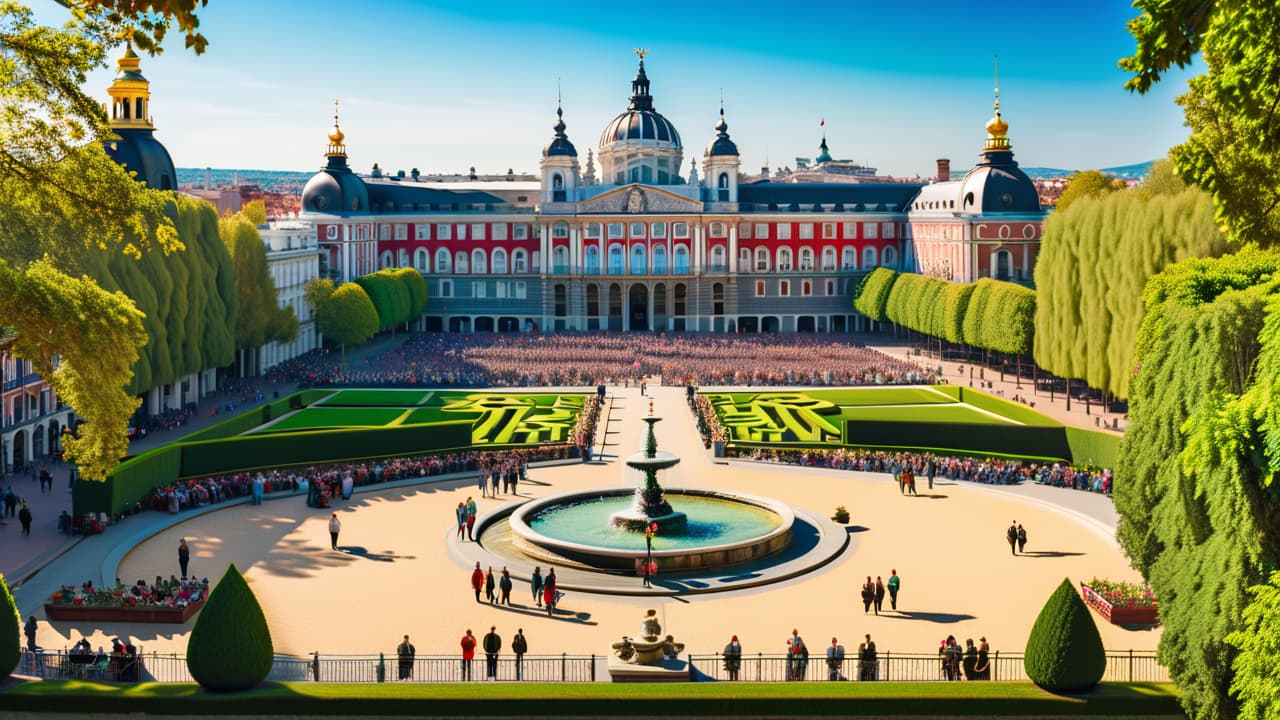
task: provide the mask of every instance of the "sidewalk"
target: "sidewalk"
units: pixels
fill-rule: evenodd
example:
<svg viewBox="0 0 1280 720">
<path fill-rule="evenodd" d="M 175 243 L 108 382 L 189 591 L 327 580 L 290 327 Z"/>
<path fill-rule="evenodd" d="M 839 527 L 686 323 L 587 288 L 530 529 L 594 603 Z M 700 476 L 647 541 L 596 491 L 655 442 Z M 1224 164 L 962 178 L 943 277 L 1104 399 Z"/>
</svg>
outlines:
<svg viewBox="0 0 1280 720">
<path fill-rule="evenodd" d="M 62 511 L 72 512 L 72 500 L 69 479 L 70 464 L 49 459 L 33 461 L 34 475 L 8 474 L 0 478 L 0 487 L 11 487 L 21 500 L 26 500 L 33 515 L 31 536 L 23 537 L 17 518 L 0 518 L 0 572 L 12 588 L 70 548 L 82 538 L 59 533 L 57 523 Z M 130 443 L 128 454 L 135 455 L 174 441 L 184 436 L 271 401 L 277 392 L 282 397 L 296 389 L 296 383 L 267 384 L 260 377 L 254 387 L 264 396 L 261 401 L 240 402 L 240 393 L 229 394 L 219 391 L 210 394 L 197 405 L 196 415 L 180 427 L 151 433 Z M 41 466 L 47 467 L 54 478 L 52 493 L 40 494 L 38 471 Z M 235 408 L 230 415 L 222 409 L 229 402 L 235 403 Z"/>
<path fill-rule="evenodd" d="M 1034 410 L 1070 426 L 1122 435 L 1127 428 L 1127 418 L 1121 414 L 1106 412 L 1103 406 L 1095 402 L 1091 406 L 1073 399 L 1068 412 L 1066 398 L 1062 392 L 1053 393 L 1053 401 L 1047 392 L 1038 391 L 1029 378 L 1022 378 L 1021 387 L 1014 373 L 1008 373 L 1002 382 L 999 369 L 987 368 L 980 364 L 939 358 L 934 355 L 914 354 L 914 346 L 905 341 L 898 341 L 890 336 L 865 336 L 867 347 L 892 356 L 932 368 L 943 367 L 942 377 L 950 384 L 977 388 L 1011 401 L 1017 396 L 1025 398 L 1028 405 L 1034 401 Z M 1116 430 L 1110 426 L 1118 420 L 1120 429 Z M 1100 425 L 1104 422 L 1108 425 L 1105 429 Z M 989 381 L 991 388 L 984 387 Z M 970 371 L 973 375 L 970 386 Z"/>
</svg>

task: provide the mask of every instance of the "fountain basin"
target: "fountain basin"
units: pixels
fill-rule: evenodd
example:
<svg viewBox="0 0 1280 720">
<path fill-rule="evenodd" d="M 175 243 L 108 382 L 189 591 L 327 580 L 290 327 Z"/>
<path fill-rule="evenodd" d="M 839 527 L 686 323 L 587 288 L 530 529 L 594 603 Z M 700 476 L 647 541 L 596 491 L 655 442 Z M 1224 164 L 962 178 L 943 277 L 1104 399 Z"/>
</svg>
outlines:
<svg viewBox="0 0 1280 720">
<path fill-rule="evenodd" d="M 658 531 L 652 555 L 658 565 L 659 573 L 720 567 L 757 560 L 789 546 L 795 515 L 787 506 L 765 498 L 712 490 L 667 488 L 664 494 L 676 511 L 685 515 L 688 524 L 682 533 Z M 532 501 L 517 508 L 509 517 L 513 545 L 527 555 L 553 563 L 568 561 L 593 568 L 634 572 L 637 559 L 646 557 L 645 536 L 613 526 L 609 517 L 630 507 L 635 494 L 631 489 L 619 488 L 567 492 Z"/>
</svg>

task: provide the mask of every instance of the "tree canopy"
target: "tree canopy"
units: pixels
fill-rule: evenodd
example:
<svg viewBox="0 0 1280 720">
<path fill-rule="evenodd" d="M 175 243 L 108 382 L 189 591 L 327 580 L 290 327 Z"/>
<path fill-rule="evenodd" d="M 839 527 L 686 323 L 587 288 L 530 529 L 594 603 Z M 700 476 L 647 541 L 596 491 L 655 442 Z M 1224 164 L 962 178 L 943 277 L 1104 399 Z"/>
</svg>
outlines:
<svg viewBox="0 0 1280 720">
<path fill-rule="evenodd" d="M 270 342 L 289 342 L 297 336 L 298 321 L 291 307 L 279 308 L 275 281 L 268 269 L 266 249 L 257 227 L 254 208 L 248 206 L 245 211 L 220 219 L 218 225 L 219 234 L 229 254 L 234 274 L 237 303 L 235 330 L 235 343 L 238 348 L 258 348 Z M 264 220 L 265 214 L 259 201 L 255 201 Z"/>
<path fill-rule="evenodd" d="M 322 281 L 315 285 L 314 297 L 322 298 L 316 309 L 317 323 L 322 335 L 341 346 L 362 344 L 371 338 L 379 330 L 379 317 L 372 301 L 361 286 L 353 282 L 343 283 L 325 297 L 323 283 L 328 282 L 332 288 L 332 281 Z"/>
<path fill-rule="evenodd" d="M 1074 173 L 1069 177 L 1066 185 L 1055 206 L 1055 211 L 1063 211 L 1080 199 L 1099 196 L 1108 194 L 1118 189 L 1114 182 L 1114 178 L 1103 174 L 1096 170 L 1089 170 Z"/>
<path fill-rule="evenodd" d="M 886 320 L 914 331 L 983 349 L 1012 354 L 1026 354 L 1032 351 L 1036 302 L 1036 292 L 1017 284 L 983 278 L 974 283 L 961 284 L 912 273 L 900 273 L 879 267 L 865 278 L 854 301 L 855 308 L 874 319 Z"/>
</svg>

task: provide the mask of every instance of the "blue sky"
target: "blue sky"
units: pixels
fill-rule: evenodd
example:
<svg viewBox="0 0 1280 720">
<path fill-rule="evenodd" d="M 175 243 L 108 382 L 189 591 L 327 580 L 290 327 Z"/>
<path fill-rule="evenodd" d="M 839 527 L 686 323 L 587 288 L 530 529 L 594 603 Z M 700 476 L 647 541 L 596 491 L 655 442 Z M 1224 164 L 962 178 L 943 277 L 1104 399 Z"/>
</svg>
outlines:
<svg viewBox="0 0 1280 720">
<path fill-rule="evenodd" d="M 143 73 L 151 80 L 156 130 L 179 166 L 306 170 L 320 166 L 334 98 L 340 98 L 351 164 L 364 172 L 376 161 L 386 170 L 418 168 L 424 172 L 536 170 L 541 147 L 551 139 L 558 82 L 562 90 L 568 134 L 583 158 L 609 120 L 625 108 L 636 63 L 633 47 L 649 48 L 646 64 L 657 109 L 675 123 L 685 143 L 685 170 L 712 137 L 722 90 L 730 129 L 747 170 L 794 164 L 794 157 L 815 155 L 823 117 L 832 153 L 901 176 L 932 175 L 935 158 L 950 157 L 955 168 L 969 167 L 980 149 L 992 99 L 992 54 L 999 52 L 1002 108 L 1021 164 L 1074 169 L 1120 165 L 1159 157 L 1187 136 L 1175 98 L 1201 66 L 1171 74 L 1146 97 L 1126 93 L 1116 61 L 1134 49 L 1124 23 L 1137 13 L 1124 2 L 1099 0 L 1049 4 L 992 0 L 983 4 L 929 2 L 648 3 L 524 2 L 447 3 L 375 0 L 365 2 L 213 0 L 200 16 L 210 49 L 198 58 L 175 43 L 161 58 L 144 58 Z M 114 72 L 105 70 L 89 78 L 90 89 L 103 97 Z M 49 0 L 35 0 L 41 19 L 59 21 L 62 11 Z"/>
</svg>

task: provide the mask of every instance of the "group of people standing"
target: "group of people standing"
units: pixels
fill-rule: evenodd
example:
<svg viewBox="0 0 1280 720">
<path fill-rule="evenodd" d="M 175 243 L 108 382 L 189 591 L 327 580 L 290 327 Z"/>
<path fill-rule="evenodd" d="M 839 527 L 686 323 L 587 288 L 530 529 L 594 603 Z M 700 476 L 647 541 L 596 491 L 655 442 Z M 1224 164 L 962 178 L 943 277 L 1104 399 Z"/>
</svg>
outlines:
<svg viewBox="0 0 1280 720">
<path fill-rule="evenodd" d="M 897 597 L 900 587 L 900 578 L 894 568 L 887 583 L 879 575 L 872 583 L 871 576 L 867 576 L 861 590 L 861 597 L 864 604 L 864 614 L 871 611 L 873 607 L 876 615 L 880 613 L 886 593 L 890 597 L 891 609 L 896 610 Z"/>
<path fill-rule="evenodd" d="M 938 652 L 941 663 L 943 677 L 949 681 L 965 680 L 974 681 L 991 679 L 991 673 L 988 644 L 985 637 L 979 637 L 979 645 L 975 646 L 973 639 L 967 639 L 965 649 L 961 649 L 954 636 L 949 636 L 941 642 Z"/>
<path fill-rule="evenodd" d="M 806 679 L 809 660 L 809 651 L 797 629 L 793 629 L 792 634 L 786 641 L 785 676 L 786 681 L 802 681 Z M 876 646 L 870 635 L 866 633 L 865 640 L 858 646 L 856 674 L 859 681 L 872 681 L 878 679 L 878 656 Z M 846 654 L 845 649 L 834 636 L 826 652 L 826 662 L 829 681 L 839 681 L 848 680 L 844 673 Z M 743 649 L 738 637 L 734 635 L 724 649 L 722 654 L 723 666 L 730 681 L 738 681 L 740 677 Z"/>
<path fill-rule="evenodd" d="M 502 568 L 500 578 L 494 576 L 494 569 L 490 566 L 487 573 L 481 569 L 481 564 L 477 561 L 469 579 L 477 602 L 481 602 L 481 592 L 485 592 L 485 598 L 491 604 L 504 604 L 511 607 L 510 597 L 513 582 L 507 568 Z M 559 591 L 554 568 L 550 568 L 545 578 L 541 573 L 540 566 L 536 566 L 531 576 L 530 583 L 533 598 L 537 606 L 546 608 L 548 616 L 553 616 L 557 604 L 563 593 Z"/>
<path fill-rule="evenodd" d="M 479 644 L 485 654 L 486 662 L 486 680 L 493 681 L 497 680 L 499 656 L 502 648 L 502 638 L 496 633 L 496 626 L 491 626 L 490 630 L 483 638 Z M 469 682 L 472 678 L 472 666 L 477 646 L 477 641 L 471 629 L 467 629 L 460 642 L 461 652 L 461 679 Z M 520 627 L 511 642 L 511 650 L 514 655 L 515 681 L 523 680 L 523 659 L 528 650 L 527 638 L 523 635 L 523 631 Z"/>
<path fill-rule="evenodd" d="M 518 483 L 522 480 L 527 480 L 527 461 L 520 457 L 506 457 L 494 456 L 482 462 L 477 481 L 478 487 L 483 497 L 497 497 L 500 483 L 504 494 L 518 495 Z"/>
</svg>

